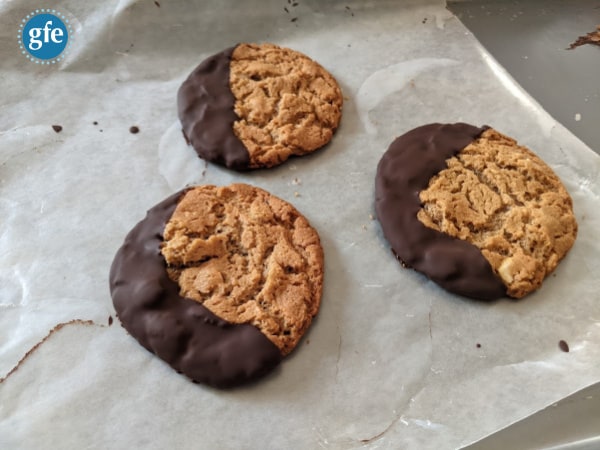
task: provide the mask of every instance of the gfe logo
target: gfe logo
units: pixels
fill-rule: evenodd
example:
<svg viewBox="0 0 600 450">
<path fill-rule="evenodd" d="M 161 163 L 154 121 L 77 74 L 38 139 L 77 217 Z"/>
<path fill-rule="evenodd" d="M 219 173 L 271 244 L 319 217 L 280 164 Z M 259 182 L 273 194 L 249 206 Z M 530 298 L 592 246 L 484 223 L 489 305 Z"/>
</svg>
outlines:
<svg viewBox="0 0 600 450">
<path fill-rule="evenodd" d="M 64 58 L 69 41 L 72 34 L 72 29 L 67 18 L 65 16 L 53 9 L 39 9 L 27 15 L 20 25 L 19 30 L 19 43 L 21 51 L 29 60 L 38 64 L 54 64 Z"/>
</svg>

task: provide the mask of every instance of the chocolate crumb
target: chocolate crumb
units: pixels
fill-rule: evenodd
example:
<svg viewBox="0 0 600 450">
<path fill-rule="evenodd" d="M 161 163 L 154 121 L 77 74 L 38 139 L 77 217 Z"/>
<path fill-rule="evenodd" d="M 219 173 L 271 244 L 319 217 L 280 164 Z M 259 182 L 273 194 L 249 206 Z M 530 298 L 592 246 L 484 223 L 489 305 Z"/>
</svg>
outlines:
<svg viewBox="0 0 600 450">
<path fill-rule="evenodd" d="M 307 339 L 306 341 L 306 345 L 308 345 L 310 343 L 310 339 Z"/>
<path fill-rule="evenodd" d="M 299 19 L 296 17 L 295 17 L 291 19 L 291 22 L 295 22 Z"/>
<path fill-rule="evenodd" d="M 288 13 L 289 13 L 289 11 L 287 7 L 284 7 L 285 12 Z"/>
<path fill-rule="evenodd" d="M 139 127 L 135 126 L 131 126 L 129 130 L 131 132 L 129 133 L 135 134 L 139 133 L 140 130 Z"/>
<path fill-rule="evenodd" d="M 425 24 L 427 22 L 427 18 L 425 18 L 422 20 L 422 24 Z"/>
<path fill-rule="evenodd" d="M 160 3 L 158 1 L 154 1 L 154 3 L 159 9 L 160 7 Z"/>
<path fill-rule="evenodd" d="M 299 5 L 297 4 L 299 3 L 295 2 L 290 5 L 293 7 L 295 7 Z"/>
<path fill-rule="evenodd" d="M 103 129 L 98 130 L 101 132 L 103 132 Z"/>
<path fill-rule="evenodd" d="M 569 352 L 569 347 L 566 341 L 562 340 L 560 340 L 558 344 L 561 351 L 562 350 L 564 352 Z"/>
<path fill-rule="evenodd" d="M 350 10 L 350 7 L 346 5 L 345 8 L 346 10 Z"/>
<path fill-rule="evenodd" d="M 481 348 L 481 344 L 479 343 L 477 343 L 476 346 L 477 348 Z"/>
<path fill-rule="evenodd" d="M 576 41 L 570 44 L 570 45 L 567 49 L 569 50 L 587 44 L 595 45 L 600 46 L 600 25 L 598 25 L 596 30 L 587 34 L 588 35 L 578 37 Z"/>
<path fill-rule="evenodd" d="M 113 319 L 112 315 L 109 315 L 108 320 L 108 326 L 111 326 L 113 323 Z"/>
<path fill-rule="evenodd" d="M 98 123 L 99 122 L 95 121 L 94 120 L 93 125 L 98 125 Z"/>
<path fill-rule="evenodd" d="M 53 130 L 57 133 L 61 132 L 63 128 L 61 127 L 63 126 L 57 125 L 52 125 Z"/>
</svg>

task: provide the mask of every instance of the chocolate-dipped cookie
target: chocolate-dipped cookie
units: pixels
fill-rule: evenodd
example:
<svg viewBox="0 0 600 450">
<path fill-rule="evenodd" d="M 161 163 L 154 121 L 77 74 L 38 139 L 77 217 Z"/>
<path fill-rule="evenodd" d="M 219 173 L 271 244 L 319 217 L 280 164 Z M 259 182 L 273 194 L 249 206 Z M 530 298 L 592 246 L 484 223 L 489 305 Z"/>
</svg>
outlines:
<svg viewBox="0 0 600 450">
<path fill-rule="evenodd" d="M 293 155 L 303 155 L 314 151 L 328 143 L 339 125 L 343 99 L 341 91 L 334 77 L 316 62 L 299 52 L 271 44 L 240 44 L 207 58 L 190 74 L 178 91 L 178 112 L 185 137 L 201 158 L 239 171 L 277 166 Z"/>
<path fill-rule="evenodd" d="M 318 234 L 293 206 L 259 188 L 240 184 L 225 187 L 201 186 L 181 191 L 149 210 L 146 218 L 134 227 L 117 253 L 110 271 L 110 285 L 114 306 L 123 325 L 143 346 L 195 381 L 218 387 L 230 387 L 251 381 L 271 371 L 297 344 L 319 309 L 323 277 L 323 254 Z"/>
<path fill-rule="evenodd" d="M 462 123 L 452 124 L 430 124 L 412 130 L 396 139 L 379 162 L 376 178 L 376 212 L 384 233 L 398 259 L 406 266 L 421 272 L 450 292 L 478 299 L 489 300 L 505 296 L 520 298 L 539 288 L 544 278 L 552 272 L 574 243 L 577 227 L 570 196 L 552 169 L 533 153 L 510 138 L 488 127 L 479 128 Z"/>
</svg>

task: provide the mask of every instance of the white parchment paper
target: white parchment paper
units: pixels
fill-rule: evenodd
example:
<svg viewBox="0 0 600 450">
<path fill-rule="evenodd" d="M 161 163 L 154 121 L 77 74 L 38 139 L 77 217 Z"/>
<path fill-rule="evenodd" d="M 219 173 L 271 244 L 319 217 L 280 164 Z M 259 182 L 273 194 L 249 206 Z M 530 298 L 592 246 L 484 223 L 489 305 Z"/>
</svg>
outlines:
<svg viewBox="0 0 600 450">
<path fill-rule="evenodd" d="M 455 448 L 484 436 L 600 379 L 600 282 L 596 274 L 600 262 L 599 157 L 556 122 L 522 91 L 440 2 L 276 0 L 262 1 L 60 1 L 45 5 L 27 0 L 0 3 L 0 448 L 274 448 Z M 238 181 L 257 185 L 294 204 L 320 233 L 326 256 L 325 287 L 320 314 L 297 350 L 270 376 L 255 385 L 222 392 L 193 384 L 138 345 L 116 320 L 107 284 L 111 260 L 126 234 L 150 207 L 184 185 L 195 183 L 227 184 Z M 435 121 L 488 124 L 528 145 L 556 170 L 573 197 L 580 233 L 573 249 L 539 291 L 521 301 L 474 302 L 448 294 L 418 274 L 398 265 L 373 218 L 373 191 L 376 163 L 394 138 L 412 128 Z M 277 168 L 240 175 L 204 162 L 183 141 L 176 115 L 176 90 L 191 70 L 204 58 L 237 42 L 272 42 L 302 51 L 328 68 L 341 84 L 345 97 L 343 122 L 331 144 L 311 156 L 294 159 Z M 54 7 L 70 17 L 75 33 L 66 60 L 57 66 L 40 67 L 26 60 L 17 48 L 17 25 L 29 12 L 39 6 Z M 570 353 L 559 351 L 558 340 L 568 341 Z M 131 125 L 140 127 L 138 135 L 128 132 Z"/>
</svg>

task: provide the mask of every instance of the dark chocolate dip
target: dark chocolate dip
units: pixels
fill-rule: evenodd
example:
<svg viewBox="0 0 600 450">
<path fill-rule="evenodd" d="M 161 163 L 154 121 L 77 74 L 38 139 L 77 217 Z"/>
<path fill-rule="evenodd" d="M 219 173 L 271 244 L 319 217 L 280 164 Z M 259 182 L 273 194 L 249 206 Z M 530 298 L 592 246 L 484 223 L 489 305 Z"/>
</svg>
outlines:
<svg viewBox="0 0 600 450">
<path fill-rule="evenodd" d="M 177 99 L 179 116 L 185 139 L 190 143 L 201 158 L 238 171 L 249 169 L 250 159 L 248 151 L 241 141 L 234 133 L 233 124 L 238 118 L 234 111 L 235 99 L 229 85 L 231 56 L 236 47 L 234 46 L 210 57 L 203 61 L 189 76 L 183 83 L 179 89 Z"/>
<path fill-rule="evenodd" d="M 419 192 L 427 188 L 431 178 L 447 167 L 446 161 L 480 136 L 488 127 L 479 128 L 463 123 L 450 124 L 432 124 L 413 129 L 395 140 L 380 160 L 377 170 L 375 192 L 375 209 L 384 234 L 397 258 L 405 265 L 419 271 L 448 291 L 475 299 L 492 300 L 506 295 L 506 288 L 478 248 L 472 244 L 427 227 L 418 220 L 417 214 L 421 206 Z"/>
<path fill-rule="evenodd" d="M 278 348 L 255 327 L 249 324 L 231 324 L 219 318 L 198 302 L 179 296 L 179 286 L 168 277 L 165 260 L 160 251 L 163 230 L 184 191 L 180 191 L 149 210 L 147 216 L 133 228 L 116 254 L 110 272 L 110 288 L 115 308 L 122 324 L 144 347 L 193 380 L 217 387 L 230 387 L 251 381 L 271 371 L 280 361 L 282 357 Z"/>
</svg>

